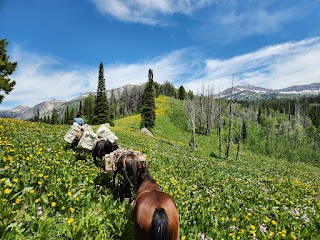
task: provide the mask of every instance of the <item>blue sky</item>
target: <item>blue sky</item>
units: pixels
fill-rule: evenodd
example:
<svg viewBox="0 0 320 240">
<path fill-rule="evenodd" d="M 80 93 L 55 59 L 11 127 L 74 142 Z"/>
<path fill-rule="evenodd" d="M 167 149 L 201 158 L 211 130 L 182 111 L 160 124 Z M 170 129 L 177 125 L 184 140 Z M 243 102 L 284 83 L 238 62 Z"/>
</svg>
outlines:
<svg viewBox="0 0 320 240">
<path fill-rule="evenodd" d="M 320 82 L 320 0 L 270 0 L 266 1 L 252 0 L 109 0 L 0 0 L 0 38 L 6 38 L 9 43 L 7 50 L 11 61 L 18 61 L 18 66 L 11 78 L 16 80 L 16 88 L 4 100 L 0 106 L 0 110 L 9 109 L 21 104 L 31 107 L 43 101 L 54 99 L 61 100 L 70 100 L 86 92 L 95 92 L 97 88 L 99 65 L 101 61 L 104 65 L 104 73 L 107 90 L 129 84 L 141 84 L 147 81 L 149 67 L 154 71 L 154 80 L 160 83 L 170 80 L 177 88 L 182 85 L 188 90 L 200 93 L 202 88 L 213 88 L 216 93 L 231 86 L 234 74 L 234 85 L 252 84 L 256 86 L 277 89 L 289 86 Z"/>
</svg>

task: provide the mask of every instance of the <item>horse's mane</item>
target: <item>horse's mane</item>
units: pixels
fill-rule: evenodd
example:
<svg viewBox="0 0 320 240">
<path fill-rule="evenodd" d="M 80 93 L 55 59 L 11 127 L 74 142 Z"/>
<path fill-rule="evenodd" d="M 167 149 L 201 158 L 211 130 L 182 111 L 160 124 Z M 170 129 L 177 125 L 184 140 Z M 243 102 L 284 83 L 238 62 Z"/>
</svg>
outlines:
<svg viewBox="0 0 320 240">
<path fill-rule="evenodd" d="M 146 166 L 144 166 L 144 173 L 146 177 L 145 180 L 147 180 L 151 182 L 152 183 L 158 184 L 156 182 L 149 172 Z"/>
</svg>

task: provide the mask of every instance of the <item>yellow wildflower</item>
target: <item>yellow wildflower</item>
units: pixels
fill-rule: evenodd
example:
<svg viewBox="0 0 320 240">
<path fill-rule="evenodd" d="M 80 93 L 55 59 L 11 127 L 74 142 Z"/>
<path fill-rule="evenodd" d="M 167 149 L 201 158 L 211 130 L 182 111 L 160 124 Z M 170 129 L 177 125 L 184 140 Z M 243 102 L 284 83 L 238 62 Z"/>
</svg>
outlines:
<svg viewBox="0 0 320 240">
<path fill-rule="evenodd" d="M 74 219 L 73 218 L 69 218 L 67 221 L 68 225 L 69 224 L 73 223 Z"/>
<path fill-rule="evenodd" d="M 51 205 L 53 207 L 55 207 L 57 203 L 56 202 L 52 202 Z"/>
<path fill-rule="evenodd" d="M 8 188 L 7 187 L 4 191 L 5 194 L 9 194 L 12 190 Z"/>
<path fill-rule="evenodd" d="M 71 213 L 74 213 L 75 212 L 75 208 L 70 207 L 69 209 Z"/>
<path fill-rule="evenodd" d="M 256 236 L 256 232 L 254 231 L 250 231 L 250 233 L 254 236 Z"/>
<path fill-rule="evenodd" d="M 254 231 L 256 228 L 254 225 L 250 225 L 250 229 Z"/>
</svg>

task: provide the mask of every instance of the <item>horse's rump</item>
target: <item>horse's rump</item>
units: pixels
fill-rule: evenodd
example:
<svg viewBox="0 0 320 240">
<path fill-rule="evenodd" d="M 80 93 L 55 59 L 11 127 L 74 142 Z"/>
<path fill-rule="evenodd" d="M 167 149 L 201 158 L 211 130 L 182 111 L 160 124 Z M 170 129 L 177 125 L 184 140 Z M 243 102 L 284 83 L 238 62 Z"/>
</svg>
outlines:
<svg viewBox="0 0 320 240">
<path fill-rule="evenodd" d="M 133 204 L 133 218 L 135 227 L 135 231 L 136 239 L 156 239 L 177 240 L 179 236 L 179 215 L 174 201 L 172 197 L 168 194 L 159 190 L 146 190 L 138 194 Z"/>
</svg>

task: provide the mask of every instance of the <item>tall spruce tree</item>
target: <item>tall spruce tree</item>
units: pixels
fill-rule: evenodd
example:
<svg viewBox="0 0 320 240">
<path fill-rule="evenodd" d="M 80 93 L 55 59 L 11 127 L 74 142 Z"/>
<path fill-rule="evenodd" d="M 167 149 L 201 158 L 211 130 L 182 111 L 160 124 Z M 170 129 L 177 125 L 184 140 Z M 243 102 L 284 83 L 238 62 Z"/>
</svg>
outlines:
<svg viewBox="0 0 320 240">
<path fill-rule="evenodd" d="M 88 123 L 93 123 L 92 119 L 93 115 L 93 112 L 95 100 L 95 96 L 91 94 L 89 94 L 86 98 L 84 102 L 84 107 L 83 112 L 84 110 L 84 114 L 86 117 L 86 121 L 87 119 Z"/>
<path fill-rule="evenodd" d="M 54 125 L 59 123 L 58 117 L 58 113 L 56 109 L 53 109 L 52 115 L 51 118 L 51 124 Z"/>
<path fill-rule="evenodd" d="M 185 100 L 186 96 L 186 92 L 184 87 L 182 86 L 180 86 L 178 94 L 178 99 L 183 100 Z"/>
<path fill-rule="evenodd" d="M 9 57 L 6 53 L 6 48 L 8 44 L 8 42 L 4 39 L 0 39 L 0 105 L 4 98 L 4 94 L 8 94 L 13 90 L 16 83 L 15 81 L 10 79 L 9 76 L 15 71 L 17 64 L 17 62 L 11 62 L 9 61 Z"/>
<path fill-rule="evenodd" d="M 104 73 L 104 68 L 102 63 L 100 63 L 99 72 L 98 85 L 96 99 L 94 107 L 93 125 L 94 124 L 99 124 L 108 123 L 111 125 L 113 124 L 110 118 L 109 105 L 106 91 Z"/>
<path fill-rule="evenodd" d="M 150 68 L 149 70 L 148 77 L 148 81 L 142 96 L 142 106 L 141 119 L 140 128 L 146 127 L 147 128 L 153 128 L 155 125 L 155 117 L 156 119 L 155 110 L 155 99 L 154 101 L 155 95 L 153 77 L 153 72 Z"/>
</svg>

